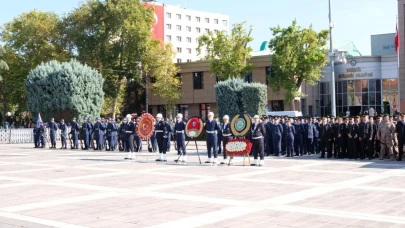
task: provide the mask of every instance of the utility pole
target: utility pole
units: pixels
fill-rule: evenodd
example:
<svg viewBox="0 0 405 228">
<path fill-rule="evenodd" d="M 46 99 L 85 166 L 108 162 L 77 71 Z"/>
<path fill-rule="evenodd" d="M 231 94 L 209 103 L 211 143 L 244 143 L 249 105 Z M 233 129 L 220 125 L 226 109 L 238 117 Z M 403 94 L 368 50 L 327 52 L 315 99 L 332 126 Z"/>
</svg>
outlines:
<svg viewBox="0 0 405 228">
<path fill-rule="evenodd" d="M 335 97 L 336 99 L 335 92 L 335 81 L 334 62 L 333 44 L 332 39 L 332 30 L 334 26 L 333 21 L 332 23 L 331 8 L 331 0 L 329 0 L 329 22 L 330 42 L 330 48 L 329 55 L 330 59 L 331 75 L 331 115 L 336 117 L 336 102 Z"/>
</svg>

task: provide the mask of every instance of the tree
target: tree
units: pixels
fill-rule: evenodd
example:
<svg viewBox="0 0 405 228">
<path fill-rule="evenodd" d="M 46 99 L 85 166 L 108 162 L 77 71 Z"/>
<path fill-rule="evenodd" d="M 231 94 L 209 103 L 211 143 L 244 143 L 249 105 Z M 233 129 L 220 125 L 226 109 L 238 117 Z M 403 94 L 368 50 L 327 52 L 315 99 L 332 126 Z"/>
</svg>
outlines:
<svg viewBox="0 0 405 228">
<path fill-rule="evenodd" d="M 61 35 L 63 32 L 63 28 L 60 17 L 56 14 L 52 12 L 44 12 L 34 10 L 20 15 L 2 26 L 0 30 L 0 38 L 6 50 L 5 57 L 7 60 L 10 70 L 3 74 L 3 81 L 7 88 L 11 87 L 14 89 L 7 89 L 5 93 L 9 101 L 7 105 L 14 104 L 17 111 L 25 111 L 27 98 L 24 88 L 24 81 L 31 70 L 43 62 L 47 62 L 52 60 L 65 61 L 69 60 L 69 54 L 66 50 L 64 45 L 61 41 Z"/>
<path fill-rule="evenodd" d="M 2 72 L 8 71 L 9 69 L 8 65 L 7 64 L 3 59 L 5 54 L 5 50 L 0 44 L 0 82 L 2 82 L 2 87 L 3 93 L 2 91 L 3 101 L 3 111 L 2 118 L 3 126 L 5 126 L 5 124 L 6 118 L 5 120 L 6 112 L 6 99 L 5 90 L 6 92 L 5 84 L 3 81 L 2 76 Z"/>
<path fill-rule="evenodd" d="M 259 83 L 249 83 L 245 82 L 241 79 L 230 79 L 223 81 L 219 82 L 215 85 L 215 89 L 218 108 L 219 116 L 222 119 L 224 115 L 229 115 L 231 118 L 236 115 L 242 113 L 246 113 L 252 116 L 257 114 L 262 115 L 266 113 L 267 95 L 267 86 L 263 84 Z"/>
<path fill-rule="evenodd" d="M 269 41 L 269 49 L 274 53 L 271 57 L 271 66 L 274 76 L 269 79 L 270 85 L 274 92 L 278 92 L 282 89 L 286 89 L 285 100 L 291 103 L 292 110 L 295 110 L 294 104 L 293 100 L 297 97 L 302 97 L 306 95 L 299 91 L 302 83 L 307 83 L 314 86 L 320 79 L 322 71 L 322 67 L 326 66 L 327 62 L 327 51 L 325 47 L 329 34 L 328 30 L 322 30 L 318 33 L 312 29 L 312 25 L 307 28 L 302 28 L 298 26 L 295 19 L 290 26 L 286 28 L 281 28 L 278 26 L 271 28 L 274 37 Z"/>
<path fill-rule="evenodd" d="M 197 54 L 201 56 L 202 50 L 206 50 L 206 54 L 203 59 L 211 61 L 210 66 L 210 72 L 221 80 L 225 80 L 229 78 L 243 78 L 251 72 L 252 66 L 248 61 L 251 57 L 252 48 L 247 45 L 254 39 L 250 36 L 252 31 L 252 25 L 247 30 L 245 27 L 247 22 L 234 24 L 230 35 L 227 35 L 225 31 L 219 31 L 215 33 L 211 31 L 207 34 L 200 36 L 198 40 Z"/>
<path fill-rule="evenodd" d="M 52 61 L 39 65 L 36 69 L 32 70 L 25 81 L 25 86 L 28 96 L 28 109 L 35 117 L 39 112 L 45 121 L 52 117 L 59 119 L 63 118 L 70 119 L 75 116 L 81 121 L 85 116 L 90 117 L 99 116 L 103 103 L 104 96 L 103 87 L 103 78 L 96 70 L 81 64 L 75 60 L 68 62 L 60 63 L 56 61 Z"/>
<path fill-rule="evenodd" d="M 180 91 L 181 87 L 181 83 L 177 75 L 180 69 L 173 63 L 173 59 L 175 55 L 172 48 L 172 44 L 167 44 L 163 47 L 161 47 L 161 43 L 157 41 L 151 44 L 145 57 L 142 65 L 143 67 L 143 71 L 152 77 L 153 77 L 154 81 L 151 85 L 151 90 L 154 95 L 163 98 L 166 102 L 167 110 L 172 110 L 178 100 L 182 99 L 182 94 Z"/>
<path fill-rule="evenodd" d="M 135 78 L 141 78 L 138 68 L 149 47 L 152 34 L 151 28 L 154 18 L 153 9 L 145 7 L 145 5 L 138 0 L 122 0 L 118 1 L 104 0 L 89 0 L 68 15 L 64 22 L 66 29 L 65 41 L 72 55 L 77 57 L 80 61 L 88 63 L 92 67 L 103 70 L 103 75 L 106 80 L 105 88 L 106 96 L 113 99 L 113 115 L 115 115 L 120 92 L 125 82 Z"/>
</svg>

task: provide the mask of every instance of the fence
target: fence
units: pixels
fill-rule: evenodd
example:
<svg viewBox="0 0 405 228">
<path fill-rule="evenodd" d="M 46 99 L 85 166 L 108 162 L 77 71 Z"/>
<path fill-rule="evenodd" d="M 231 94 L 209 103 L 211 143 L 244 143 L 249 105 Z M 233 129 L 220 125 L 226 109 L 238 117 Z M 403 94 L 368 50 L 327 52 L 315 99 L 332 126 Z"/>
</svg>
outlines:
<svg viewBox="0 0 405 228">
<path fill-rule="evenodd" d="M 6 129 L 0 129 L 0 144 L 15 144 L 30 143 L 34 143 L 34 139 L 33 128 L 25 128 L 23 129 L 10 129 L 4 130 Z M 60 134 L 60 130 L 59 128 L 56 134 L 56 140 L 59 141 L 61 140 Z M 48 140 L 50 140 L 49 135 L 49 129 L 47 128 L 45 133 L 47 141 Z M 70 128 L 68 128 L 67 132 L 70 132 Z"/>
</svg>

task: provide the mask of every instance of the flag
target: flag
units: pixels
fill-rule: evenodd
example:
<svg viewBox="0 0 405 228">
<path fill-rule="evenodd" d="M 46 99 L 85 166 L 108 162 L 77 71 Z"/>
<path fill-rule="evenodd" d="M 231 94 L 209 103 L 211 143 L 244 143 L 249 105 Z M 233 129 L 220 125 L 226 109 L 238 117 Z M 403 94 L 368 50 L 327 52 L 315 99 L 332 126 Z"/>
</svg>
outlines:
<svg viewBox="0 0 405 228">
<path fill-rule="evenodd" d="M 42 121 L 40 114 L 41 113 L 38 113 L 37 124 L 37 128 L 40 128 L 40 124 Z"/>
<path fill-rule="evenodd" d="M 398 25 L 396 25 L 396 29 L 395 44 L 395 48 L 397 55 L 400 48 L 400 36 L 398 28 Z"/>
</svg>

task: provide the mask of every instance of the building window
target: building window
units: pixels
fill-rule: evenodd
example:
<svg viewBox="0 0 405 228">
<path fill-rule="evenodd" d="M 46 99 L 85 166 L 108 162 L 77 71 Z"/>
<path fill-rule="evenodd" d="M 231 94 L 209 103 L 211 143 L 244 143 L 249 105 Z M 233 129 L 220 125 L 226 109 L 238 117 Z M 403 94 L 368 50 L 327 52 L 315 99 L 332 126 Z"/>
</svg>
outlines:
<svg viewBox="0 0 405 228">
<path fill-rule="evenodd" d="M 301 111 L 303 115 L 306 115 L 306 99 L 301 99 Z"/>
<path fill-rule="evenodd" d="M 330 115 L 331 111 L 331 106 L 330 99 L 331 101 L 330 94 L 330 89 L 329 82 L 323 82 L 319 83 L 320 104 L 320 115 L 322 116 L 326 116 Z M 348 88 L 346 89 L 350 90 L 350 83 L 347 83 Z M 354 89 L 353 86 L 352 88 Z"/>
<path fill-rule="evenodd" d="M 166 29 L 170 29 L 169 30 L 171 29 L 171 24 L 166 24 Z"/>
<path fill-rule="evenodd" d="M 201 117 L 203 121 L 206 121 L 207 120 L 207 116 L 210 111 L 210 104 L 200 104 L 200 117 Z"/>
<path fill-rule="evenodd" d="M 171 18 L 171 13 L 167 12 L 166 15 L 167 18 Z"/>
<path fill-rule="evenodd" d="M 214 19 L 214 24 L 218 24 L 219 22 L 219 20 L 218 19 Z"/>
<path fill-rule="evenodd" d="M 186 40 L 188 43 L 191 43 L 191 37 L 187 37 Z"/>
<path fill-rule="evenodd" d="M 178 42 L 181 42 L 182 41 L 182 37 L 181 36 L 177 36 L 176 38 Z"/>
<path fill-rule="evenodd" d="M 209 33 L 210 31 L 207 27 L 205 30 L 205 33 Z"/>
<path fill-rule="evenodd" d="M 157 112 L 162 114 L 163 116 L 167 116 L 167 112 L 166 107 L 165 105 L 158 105 L 157 108 Z"/>
<path fill-rule="evenodd" d="M 205 18 L 205 23 L 209 23 L 210 19 L 209 21 L 209 18 Z"/>
<path fill-rule="evenodd" d="M 186 16 L 187 21 L 191 21 L 191 16 L 189 15 Z"/>
<path fill-rule="evenodd" d="M 181 14 L 176 14 L 177 19 L 181 20 Z"/>
<path fill-rule="evenodd" d="M 181 25 L 176 25 L 176 29 L 177 31 L 181 31 Z"/>
<path fill-rule="evenodd" d="M 184 119 L 188 119 L 188 105 L 177 105 L 177 113 L 182 113 L 184 118 Z"/>
<path fill-rule="evenodd" d="M 228 24 L 227 20 L 222 20 L 222 22 L 223 26 L 227 26 Z"/>
<path fill-rule="evenodd" d="M 193 75 L 193 81 L 194 89 L 203 89 L 204 87 L 204 83 L 203 72 L 194 72 Z"/>
<path fill-rule="evenodd" d="M 244 82 L 252 83 L 252 73 L 249 74 L 244 77 Z"/>
<path fill-rule="evenodd" d="M 182 61 L 182 59 L 178 58 L 177 61 L 177 63 L 181 63 Z"/>
<path fill-rule="evenodd" d="M 196 32 L 199 33 L 201 32 L 201 28 L 196 27 Z"/>
<path fill-rule="evenodd" d="M 191 32 L 191 27 L 190 26 L 186 26 L 186 30 L 187 32 Z"/>
<path fill-rule="evenodd" d="M 192 52 L 191 48 L 187 48 L 187 53 L 191 54 Z"/>
<path fill-rule="evenodd" d="M 214 33 L 217 34 L 218 34 L 219 31 L 216 29 L 214 29 Z"/>
<path fill-rule="evenodd" d="M 187 59 L 187 62 L 192 62 L 192 60 L 191 59 Z"/>
<path fill-rule="evenodd" d="M 171 41 L 171 35 L 166 35 L 166 41 Z"/>
<path fill-rule="evenodd" d="M 284 107 L 283 100 L 274 100 L 276 101 L 271 101 L 271 111 L 284 111 Z"/>
<path fill-rule="evenodd" d="M 200 22 L 201 18 L 200 17 L 196 17 L 196 22 Z"/>
<path fill-rule="evenodd" d="M 182 53 L 182 48 L 181 47 L 177 47 L 177 53 Z"/>
<path fill-rule="evenodd" d="M 270 83 L 269 78 L 273 78 L 275 77 L 274 73 L 271 68 L 270 66 L 265 68 L 266 72 L 265 71 L 266 79 L 266 85 L 269 85 Z"/>
<path fill-rule="evenodd" d="M 313 106 L 308 106 L 308 114 L 309 116 L 313 116 Z"/>
</svg>

